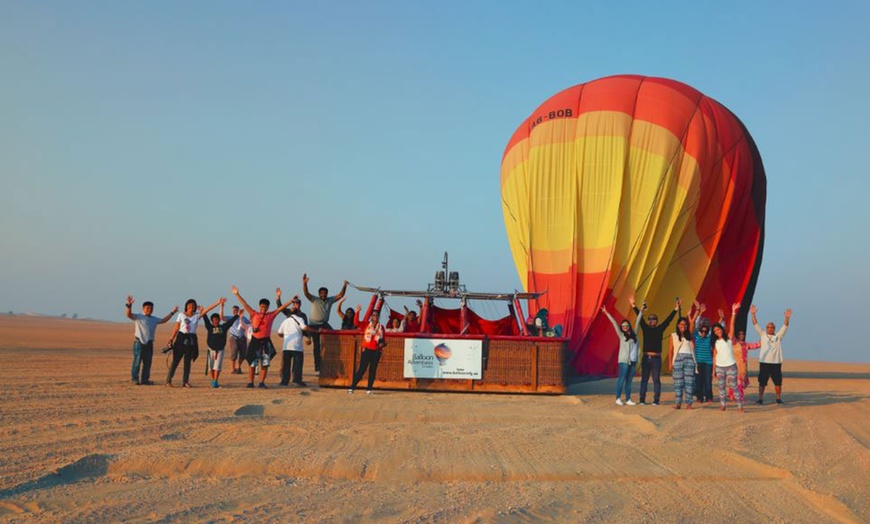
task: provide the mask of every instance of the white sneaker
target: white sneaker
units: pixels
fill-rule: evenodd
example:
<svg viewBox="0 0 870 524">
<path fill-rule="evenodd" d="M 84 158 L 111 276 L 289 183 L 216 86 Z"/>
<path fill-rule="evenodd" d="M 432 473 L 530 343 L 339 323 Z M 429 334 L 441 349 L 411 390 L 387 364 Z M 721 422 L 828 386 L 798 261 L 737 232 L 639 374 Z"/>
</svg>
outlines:
<svg viewBox="0 0 870 524">
<path fill-rule="evenodd" d="M 349 395 L 351 395 L 355 392 L 354 391 L 353 389 L 349 389 L 348 392 Z"/>
<path fill-rule="evenodd" d="M 633 406 L 636 405 L 633 401 L 629 399 L 624 403 L 629 406 Z"/>
<path fill-rule="evenodd" d="M 373 393 L 373 391 L 371 390 L 367 390 L 366 393 L 366 395 L 372 395 Z"/>
<path fill-rule="evenodd" d="M 624 405 L 623 401 L 619 398 L 617 398 L 615 402 L 617 405 L 622 406 Z"/>
</svg>

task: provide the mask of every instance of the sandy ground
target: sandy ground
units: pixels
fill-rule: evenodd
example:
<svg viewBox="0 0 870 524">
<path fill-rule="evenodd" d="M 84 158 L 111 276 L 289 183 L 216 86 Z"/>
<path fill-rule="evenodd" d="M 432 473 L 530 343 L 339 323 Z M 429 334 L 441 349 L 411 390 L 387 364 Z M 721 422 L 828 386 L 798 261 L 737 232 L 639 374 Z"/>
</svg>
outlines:
<svg viewBox="0 0 870 524">
<path fill-rule="evenodd" d="M 132 324 L 0 316 L 0 521 L 19 522 L 211 521 L 284 522 L 754 522 L 870 522 L 870 365 L 787 362 L 784 405 L 749 406 L 742 416 L 733 408 L 723 413 L 710 404 L 690 412 L 671 409 L 673 391 L 670 378 L 664 378 L 664 406 L 613 406 L 614 379 L 574 383 L 566 396 L 438 394 L 389 391 L 350 396 L 343 390 L 312 387 L 247 390 L 241 376 L 226 375 L 221 390 L 208 389 L 202 359 L 194 364 L 193 389 L 133 386 L 128 381 Z M 163 358 L 155 358 L 154 377 L 159 382 L 166 372 Z M 169 336 L 169 324 L 158 328 L 158 345 Z M 308 356 L 306 381 L 316 383 Z"/>
</svg>

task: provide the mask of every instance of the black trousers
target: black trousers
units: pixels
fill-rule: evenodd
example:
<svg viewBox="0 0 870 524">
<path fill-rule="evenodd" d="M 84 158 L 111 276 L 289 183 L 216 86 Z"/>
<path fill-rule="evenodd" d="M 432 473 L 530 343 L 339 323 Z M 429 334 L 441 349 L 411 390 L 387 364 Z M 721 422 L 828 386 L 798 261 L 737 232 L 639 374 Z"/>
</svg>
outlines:
<svg viewBox="0 0 870 524">
<path fill-rule="evenodd" d="M 661 368 L 662 364 L 660 355 L 652 357 L 644 354 L 642 361 L 642 374 L 639 398 L 640 402 L 645 403 L 649 379 L 651 375 L 654 386 L 654 402 L 657 403 L 660 401 L 661 389 Z"/>
<path fill-rule="evenodd" d="M 358 383 L 367 369 L 368 369 L 368 385 L 367 389 L 371 390 L 375 381 L 379 360 L 381 356 L 381 351 L 375 350 L 364 349 L 361 356 L 359 368 L 353 378 L 351 389 L 355 389 Z"/>
<path fill-rule="evenodd" d="M 176 337 L 175 343 L 173 347 L 173 359 L 168 372 L 166 382 L 171 383 L 179 364 L 183 359 L 183 383 L 189 383 L 191 364 L 198 356 L 198 341 L 196 335 L 187 335 L 179 333 Z"/>
<path fill-rule="evenodd" d="M 304 352 L 300 351 L 282 351 L 281 382 L 282 385 L 288 385 L 292 374 L 292 380 L 294 383 L 298 383 L 302 382 L 302 372 L 304 360 Z"/>
<path fill-rule="evenodd" d="M 311 334 L 313 349 L 314 365 L 316 373 L 320 371 L 321 363 L 321 341 L 319 331 L 313 331 Z M 327 323 L 323 324 L 311 324 L 311 327 L 317 330 L 327 330 L 332 331 L 331 326 Z"/>
<path fill-rule="evenodd" d="M 712 377 L 713 365 L 709 363 L 704 363 L 698 362 L 698 375 L 696 378 L 696 398 L 700 401 L 706 401 L 708 402 L 713 400 Z"/>
</svg>

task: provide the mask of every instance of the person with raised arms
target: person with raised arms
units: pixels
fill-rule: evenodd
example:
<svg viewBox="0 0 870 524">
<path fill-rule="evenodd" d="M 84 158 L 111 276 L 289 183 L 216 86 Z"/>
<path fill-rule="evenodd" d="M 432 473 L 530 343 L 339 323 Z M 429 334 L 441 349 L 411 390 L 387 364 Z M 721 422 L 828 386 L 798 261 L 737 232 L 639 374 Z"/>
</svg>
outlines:
<svg viewBox="0 0 870 524">
<path fill-rule="evenodd" d="M 221 298 L 220 314 L 216 313 L 211 315 L 208 321 L 203 322 L 207 332 L 207 348 L 208 346 L 211 365 L 209 371 L 212 380 L 211 387 L 215 388 L 219 388 L 219 378 L 222 368 L 228 332 L 238 319 L 238 313 L 237 309 L 235 315 L 223 322 L 223 306 L 226 302 L 226 298 Z"/>
<path fill-rule="evenodd" d="M 186 301 L 184 311 L 178 313 L 173 331 L 168 344 L 172 347 L 173 357 L 172 362 L 169 368 L 165 385 L 171 388 L 174 374 L 179 364 L 183 359 L 183 387 L 191 388 L 190 377 L 191 363 L 197 359 L 199 354 L 196 330 L 201 317 L 220 304 L 220 300 L 206 308 L 198 307 L 196 300 L 191 298 Z"/>
<path fill-rule="evenodd" d="M 231 374 L 242 374 L 241 365 L 245 359 L 247 348 L 247 341 L 246 332 L 251 322 L 244 316 L 245 311 L 237 305 L 233 305 L 232 310 L 233 316 L 238 318 L 229 330 L 228 335 L 229 357 L 232 367 Z"/>
<path fill-rule="evenodd" d="M 313 352 L 314 360 L 315 373 L 319 373 L 321 361 L 321 341 L 318 331 L 323 330 L 333 330 L 329 323 L 329 318 L 333 304 L 342 299 L 345 295 L 348 283 L 346 279 L 339 293 L 334 296 L 329 296 L 327 287 L 320 287 L 318 290 L 318 296 L 316 297 L 309 292 L 308 286 L 309 278 L 306 273 L 302 276 L 303 286 L 303 292 L 305 296 L 311 303 L 311 307 L 309 317 L 309 325 L 312 331 Z"/>
<path fill-rule="evenodd" d="M 722 321 L 712 326 L 711 344 L 713 351 L 713 357 L 718 385 L 719 398 L 722 412 L 726 410 L 726 401 L 727 397 L 726 386 L 737 391 L 736 401 L 740 412 L 744 411 L 744 404 L 743 391 L 737 388 L 738 368 L 731 337 L 734 332 L 735 319 L 740 306 L 739 302 L 732 305 L 732 313 L 728 331 L 726 331 Z"/>
<path fill-rule="evenodd" d="M 689 326 L 694 325 L 695 315 L 701 314 L 691 309 L 689 318 L 684 317 L 678 318 L 675 332 L 671 334 L 669 345 L 670 358 L 675 394 L 675 409 L 681 409 L 684 399 L 688 410 L 693 408 L 695 384 L 695 376 L 698 371 L 698 365 L 696 360 L 694 338 Z"/>
<path fill-rule="evenodd" d="M 752 323 L 760 339 L 759 358 L 759 373 L 758 377 L 759 389 L 759 397 L 756 403 L 762 406 L 764 393 L 770 378 L 774 382 L 777 404 L 783 404 L 781 397 L 782 389 L 782 339 L 786 333 L 792 313 L 792 309 L 786 309 L 784 316 L 784 323 L 778 332 L 773 322 L 767 322 L 765 331 L 760 328 L 756 317 L 757 309 L 753 304 L 750 309 Z"/>
<path fill-rule="evenodd" d="M 134 300 L 133 295 L 128 295 L 125 305 L 125 316 L 135 323 L 133 350 L 133 360 L 131 372 L 131 380 L 134 385 L 151 385 L 155 384 L 150 379 L 150 374 L 153 356 L 153 344 L 157 325 L 168 322 L 179 308 L 175 307 L 163 318 L 153 316 L 153 302 L 149 301 L 142 302 L 142 314 L 132 313 L 132 307 Z"/>
<path fill-rule="evenodd" d="M 641 318 L 640 324 L 644 339 L 643 344 L 644 354 L 641 361 L 642 377 L 639 396 L 641 405 L 645 405 L 648 383 L 651 375 L 654 383 L 654 396 L 653 405 L 659 406 L 661 392 L 662 344 L 665 330 L 679 310 L 681 303 L 678 298 L 674 309 L 668 316 L 663 323 L 659 324 L 657 314 L 648 314 L 648 320 Z M 635 300 L 633 296 L 629 298 L 630 305 L 636 314 L 640 315 L 640 311 L 636 306 Z M 643 308 L 646 309 L 646 303 Z"/>
<path fill-rule="evenodd" d="M 618 324 L 612 315 L 607 310 L 603 305 L 601 310 L 611 322 L 613 326 L 619 341 L 618 362 L 619 373 L 616 388 L 616 404 L 634 406 L 635 404 L 631 399 L 631 385 L 638 360 L 638 340 L 636 332 L 643 314 L 638 315 L 633 329 L 628 319 L 624 319 Z M 620 399 L 624 390 L 625 396 L 625 403 Z"/>
<path fill-rule="evenodd" d="M 260 299 L 258 303 L 258 310 L 254 310 L 244 299 L 236 286 L 232 286 L 231 291 L 251 317 L 251 325 L 252 335 L 248 345 L 246 359 L 249 365 L 249 379 L 248 388 L 254 388 L 255 367 L 260 366 L 259 388 L 266 389 L 265 381 L 271 360 L 275 356 L 276 351 L 271 340 L 271 330 L 276 315 L 285 308 L 290 306 L 291 302 L 284 305 L 272 311 L 268 311 L 271 302 L 265 298 Z"/>
</svg>

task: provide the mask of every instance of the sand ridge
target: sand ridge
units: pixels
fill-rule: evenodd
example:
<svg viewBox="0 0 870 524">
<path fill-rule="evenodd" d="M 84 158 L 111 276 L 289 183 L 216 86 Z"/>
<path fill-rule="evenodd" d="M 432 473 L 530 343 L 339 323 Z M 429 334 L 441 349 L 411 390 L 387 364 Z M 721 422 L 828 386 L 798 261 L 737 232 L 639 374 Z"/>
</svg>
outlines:
<svg viewBox="0 0 870 524">
<path fill-rule="evenodd" d="M 786 363 L 786 406 L 748 406 L 745 415 L 708 405 L 690 412 L 672 410 L 673 388 L 665 377 L 663 406 L 613 406 L 613 379 L 574 383 L 565 396 L 479 395 L 387 391 L 368 396 L 320 387 L 246 390 L 244 377 L 225 375 L 223 389 L 208 389 L 202 359 L 193 364 L 193 389 L 129 385 L 131 325 L 66 320 L 7 317 L 0 322 L 0 522 L 100 521 L 399 522 L 528 522 L 685 521 L 870 522 L 867 493 L 870 464 L 870 365 Z M 159 382 L 165 374 L 165 363 L 157 357 L 152 378 Z M 315 385 L 310 356 L 306 360 L 306 381 Z M 169 335 L 168 326 L 159 327 L 158 342 Z"/>
</svg>

